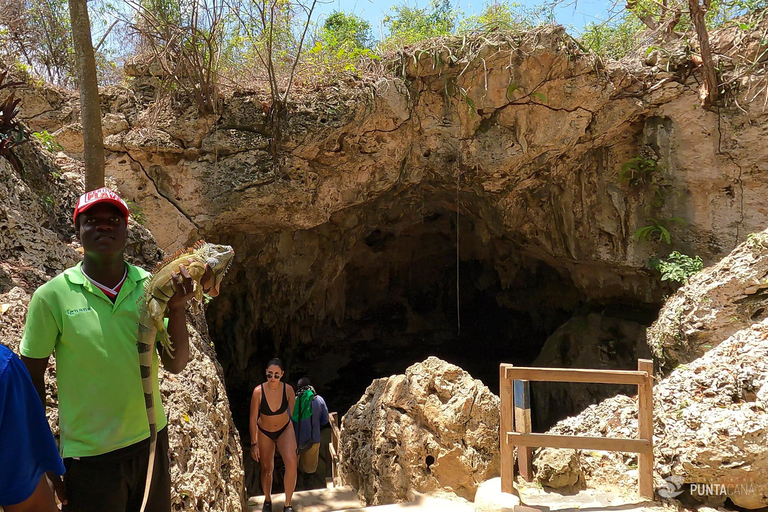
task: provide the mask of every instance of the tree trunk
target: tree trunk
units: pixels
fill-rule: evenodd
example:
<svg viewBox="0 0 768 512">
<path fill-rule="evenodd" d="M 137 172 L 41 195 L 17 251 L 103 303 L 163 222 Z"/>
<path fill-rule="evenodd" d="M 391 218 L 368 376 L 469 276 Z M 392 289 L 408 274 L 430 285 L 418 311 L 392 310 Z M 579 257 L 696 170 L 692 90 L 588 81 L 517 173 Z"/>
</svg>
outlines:
<svg viewBox="0 0 768 512">
<path fill-rule="evenodd" d="M 101 116 L 100 98 L 99 96 L 94 53 L 92 43 L 89 17 L 87 7 L 87 0 L 69 0 L 73 39 L 77 63 L 77 68 L 81 107 L 81 120 L 83 128 L 84 146 L 84 158 L 86 171 L 85 184 L 86 191 L 93 190 L 104 186 L 104 172 L 105 162 Z"/>
<path fill-rule="evenodd" d="M 697 33 L 700 45 L 702 64 L 704 72 L 704 83 L 700 92 L 700 98 L 705 108 L 710 108 L 715 104 L 719 97 L 718 79 L 714 64 L 705 22 L 705 9 L 699 4 L 699 0 L 688 0 L 690 13 L 691 18 Z"/>
</svg>

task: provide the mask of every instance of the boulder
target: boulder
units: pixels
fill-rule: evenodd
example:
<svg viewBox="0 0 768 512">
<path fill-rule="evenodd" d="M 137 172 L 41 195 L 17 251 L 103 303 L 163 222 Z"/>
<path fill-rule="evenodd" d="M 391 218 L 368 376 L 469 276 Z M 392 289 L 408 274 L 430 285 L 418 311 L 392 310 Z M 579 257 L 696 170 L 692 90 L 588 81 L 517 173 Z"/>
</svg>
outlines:
<svg viewBox="0 0 768 512">
<path fill-rule="evenodd" d="M 582 316 L 574 316 L 555 331 L 546 341 L 539 355 L 531 365 L 539 367 L 609 369 L 637 369 L 637 359 L 651 357 L 645 338 L 646 327 L 638 322 L 612 317 L 597 312 Z M 578 413 L 587 406 L 619 393 L 631 394 L 636 391 L 636 386 L 612 386 L 578 383 L 533 382 L 531 388 L 534 405 L 532 409 L 537 424 L 542 431 L 564 417 Z"/>
<path fill-rule="evenodd" d="M 538 450 L 533 460 L 533 464 L 536 472 L 535 475 L 536 480 L 544 486 L 556 489 L 562 489 L 571 490 L 584 483 L 584 476 L 579 461 L 579 455 L 577 450 L 548 448 Z"/>
<path fill-rule="evenodd" d="M 495 477 L 480 484 L 475 495 L 474 508 L 475 512 L 515 512 L 515 510 L 521 503 L 520 497 L 516 494 L 505 493 L 501 491 L 501 477 Z"/>
<path fill-rule="evenodd" d="M 680 364 L 689 362 L 699 357 L 734 333 L 768 317 L 768 250 L 768 230 L 750 235 L 728 255 L 715 265 L 706 268 L 690 278 L 688 282 L 666 301 L 657 319 L 648 331 L 648 342 L 661 369 L 666 373 Z"/>
<path fill-rule="evenodd" d="M 473 500 L 479 483 L 499 474 L 499 398 L 490 392 L 486 386 L 458 367 L 434 357 L 430 357 L 424 361 L 408 367 L 405 374 L 375 380 L 357 404 L 350 408 L 342 420 L 340 473 L 344 482 L 357 488 L 360 498 L 370 505 L 387 504 L 406 501 L 410 491 L 425 493 L 443 489 L 452 491 L 461 497 Z"/>
</svg>

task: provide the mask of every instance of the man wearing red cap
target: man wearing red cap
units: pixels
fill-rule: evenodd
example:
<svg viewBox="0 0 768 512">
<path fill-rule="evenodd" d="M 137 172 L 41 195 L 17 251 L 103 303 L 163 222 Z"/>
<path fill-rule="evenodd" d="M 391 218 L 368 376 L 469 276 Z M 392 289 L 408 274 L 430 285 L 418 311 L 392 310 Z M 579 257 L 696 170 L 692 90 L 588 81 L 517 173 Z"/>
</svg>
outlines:
<svg viewBox="0 0 768 512">
<path fill-rule="evenodd" d="M 60 449 L 66 469 L 64 481 L 67 496 L 57 493 L 66 503 L 63 510 L 74 512 L 125 512 L 139 509 L 143 493 L 149 452 L 149 435 L 136 341 L 139 310 L 149 273 L 124 261 L 129 211 L 126 204 L 113 190 L 103 188 L 81 195 L 76 207 L 73 218 L 85 259 L 40 287 L 31 299 L 20 351 L 41 399 L 45 405 L 44 376 L 50 354 L 55 353 L 59 405 Z M 189 358 L 189 343 L 185 317 L 185 305 L 193 295 L 192 279 L 181 265 L 178 274 L 174 274 L 178 292 L 167 303 L 167 330 L 175 350 L 173 359 L 159 346 L 154 354 L 153 369 L 155 376 L 160 358 L 166 370 L 176 374 L 183 370 Z M 167 419 L 161 405 L 155 408 L 158 431 L 157 455 L 147 512 L 170 512 L 170 477 L 168 453 Z M 161 404 L 157 381 L 154 377 L 155 404 Z M 57 491 L 62 491 L 61 480 L 54 478 Z"/>
</svg>

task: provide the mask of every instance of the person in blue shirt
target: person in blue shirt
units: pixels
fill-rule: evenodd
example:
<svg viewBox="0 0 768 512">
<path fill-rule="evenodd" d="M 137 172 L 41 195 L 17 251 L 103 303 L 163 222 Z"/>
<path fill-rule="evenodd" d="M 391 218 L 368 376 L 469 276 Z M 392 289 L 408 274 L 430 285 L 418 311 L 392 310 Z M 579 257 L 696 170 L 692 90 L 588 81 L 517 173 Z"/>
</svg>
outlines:
<svg viewBox="0 0 768 512">
<path fill-rule="evenodd" d="M 65 470 L 54 439 L 49 427 L 41 401 L 24 364 L 10 349 L 0 344 L 0 505 L 8 512 L 51 512 L 58 511 L 52 491 L 44 474 L 59 475 L 51 480 L 57 483 Z M 63 492 L 58 497 L 63 498 Z"/>
<path fill-rule="evenodd" d="M 302 487 L 307 488 L 310 480 L 317 470 L 321 441 L 321 430 L 329 424 L 329 414 L 327 406 L 324 400 L 316 391 L 307 377 L 302 377 L 297 384 L 296 399 L 292 419 L 297 440 L 298 454 L 298 470 L 303 483 Z"/>
</svg>

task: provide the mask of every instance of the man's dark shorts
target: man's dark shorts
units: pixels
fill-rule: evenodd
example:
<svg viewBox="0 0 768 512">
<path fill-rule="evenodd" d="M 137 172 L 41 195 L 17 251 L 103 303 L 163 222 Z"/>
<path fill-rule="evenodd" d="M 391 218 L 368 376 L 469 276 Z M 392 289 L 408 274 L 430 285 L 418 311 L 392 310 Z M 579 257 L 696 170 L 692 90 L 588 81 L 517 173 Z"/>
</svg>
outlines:
<svg viewBox="0 0 768 512">
<path fill-rule="evenodd" d="M 100 456 L 63 459 L 66 469 L 64 477 L 69 504 L 63 508 L 63 512 L 138 512 L 142 501 L 149 455 L 149 440 L 144 441 Z M 158 434 L 157 448 L 149 501 L 145 512 L 170 512 L 170 474 L 168 450 L 169 446 L 167 428 L 163 428 Z"/>
</svg>

